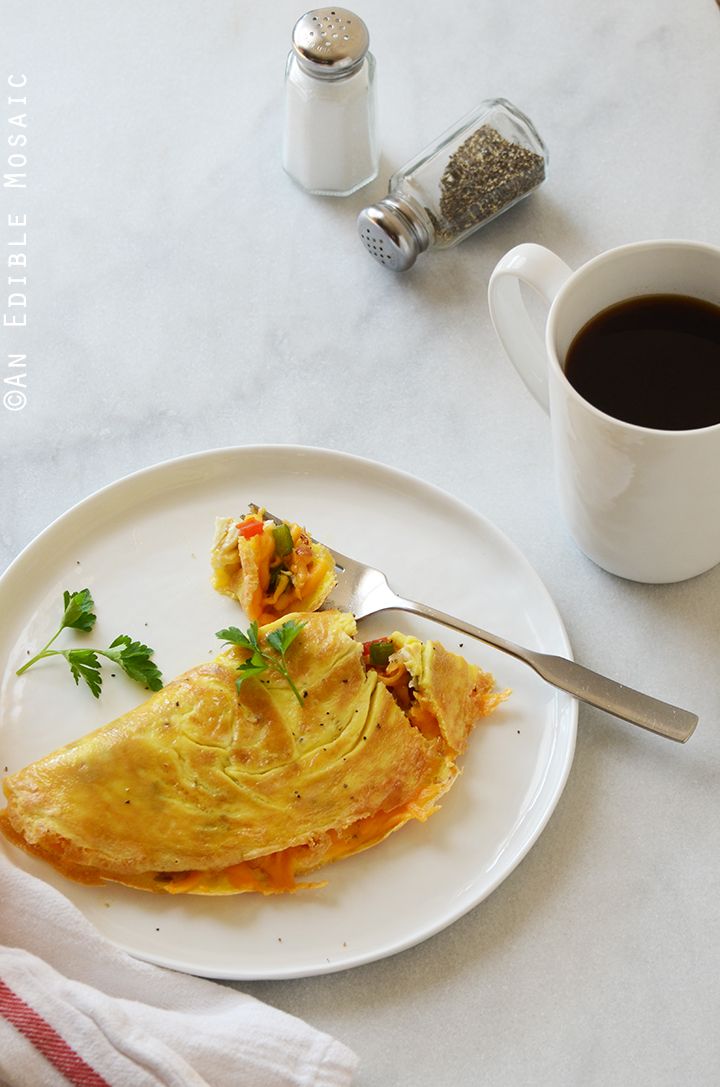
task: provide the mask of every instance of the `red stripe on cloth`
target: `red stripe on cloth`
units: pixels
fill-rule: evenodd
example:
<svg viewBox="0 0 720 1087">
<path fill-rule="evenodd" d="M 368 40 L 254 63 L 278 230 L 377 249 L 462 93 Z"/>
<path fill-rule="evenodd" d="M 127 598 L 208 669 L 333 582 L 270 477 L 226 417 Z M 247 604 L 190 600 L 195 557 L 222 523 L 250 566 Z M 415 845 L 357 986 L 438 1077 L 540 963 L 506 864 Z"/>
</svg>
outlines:
<svg viewBox="0 0 720 1087">
<path fill-rule="evenodd" d="M 41 1054 L 75 1087 L 112 1087 L 109 1083 L 79 1056 L 54 1028 L 0 979 L 0 1014 L 30 1041 Z"/>
</svg>

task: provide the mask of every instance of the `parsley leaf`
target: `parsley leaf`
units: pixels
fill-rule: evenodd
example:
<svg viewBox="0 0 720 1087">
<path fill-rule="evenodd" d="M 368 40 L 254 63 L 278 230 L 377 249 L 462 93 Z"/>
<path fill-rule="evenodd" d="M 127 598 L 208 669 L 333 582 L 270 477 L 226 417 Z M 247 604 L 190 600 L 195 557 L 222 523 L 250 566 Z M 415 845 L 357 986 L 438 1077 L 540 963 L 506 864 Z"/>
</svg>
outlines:
<svg viewBox="0 0 720 1087">
<path fill-rule="evenodd" d="M 248 649 L 257 649 L 257 624 L 255 621 L 251 626 L 246 636 L 239 628 L 235 627 L 226 628 L 215 633 L 217 637 L 222 639 L 228 643 L 235 644 Z M 255 626 L 255 636 L 253 641 L 249 636 L 251 634 L 253 626 Z"/>
<path fill-rule="evenodd" d="M 71 649 L 63 653 L 69 663 L 72 675 L 77 686 L 81 677 L 85 680 L 93 695 L 98 699 L 102 686 L 102 677 L 100 671 L 100 663 L 95 652 L 88 649 Z"/>
<path fill-rule="evenodd" d="M 266 641 L 275 654 L 270 654 L 261 648 L 257 621 L 252 622 L 246 634 L 236 627 L 226 628 L 216 633 L 216 637 L 250 651 L 250 657 L 239 665 L 236 685 L 238 692 L 247 678 L 258 677 L 268 671 L 273 671 L 281 675 L 288 684 L 299 703 L 303 705 L 303 699 L 289 673 L 285 654 L 306 623 L 301 621 L 289 620 L 280 627 L 268 634 Z"/>
<path fill-rule="evenodd" d="M 41 650 L 18 670 L 16 674 L 21 675 L 41 659 L 53 656 L 63 656 L 67 661 L 76 684 L 83 679 L 96 699 L 100 695 L 102 684 L 99 656 L 105 657 L 122 668 L 129 677 L 155 691 L 163 687 L 162 674 L 151 659 L 154 651 L 142 643 L 131 639 L 129 635 L 119 635 L 107 649 L 74 648 L 63 650 L 49 648 L 64 629 L 76 629 L 87 633 L 93 629 L 96 621 L 93 598 L 88 588 L 72 593 L 66 590 L 63 595 L 63 615 L 60 627 Z"/>
<path fill-rule="evenodd" d="M 258 676 L 268 670 L 268 665 L 262 658 L 255 655 L 238 666 L 238 677 L 236 680 L 236 686 L 239 691 L 241 684 L 247 679 Z"/>
<path fill-rule="evenodd" d="M 305 622 L 300 622 L 293 620 L 289 620 L 279 628 L 271 632 L 267 637 L 267 643 L 284 657 L 287 650 L 306 624 Z"/>
<path fill-rule="evenodd" d="M 144 684 L 155 692 L 163 687 L 162 674 L 151 659 L 154 650 L 141 642 L 132 640 L 129 635 L 119 635 L 107 650 L 97 650 L 102 655 L 118 664 L 126 673 L 129 677 L 139 683 Z"/>
<path fill-rule="evenodd" d="M 66 590 L 63 595 L 64 609 L 61 629 L 68 628 L 78 629 L 88 632 L 92 629 L 96 621 L 96 616 L 93 612 L 94 602 L 89 590 L 87 588 L 71 594 Z"/>
</svg>

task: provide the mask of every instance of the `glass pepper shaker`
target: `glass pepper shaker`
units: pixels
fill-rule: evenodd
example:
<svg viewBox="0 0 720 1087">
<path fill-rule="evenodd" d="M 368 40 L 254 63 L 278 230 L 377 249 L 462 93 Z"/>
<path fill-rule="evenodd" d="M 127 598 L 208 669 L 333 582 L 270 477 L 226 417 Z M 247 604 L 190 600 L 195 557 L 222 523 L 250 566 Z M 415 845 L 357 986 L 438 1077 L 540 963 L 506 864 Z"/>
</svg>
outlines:
<svg viewBox="0 0 720 1087">
<path fill-rule="evenodd" d="M 506 99 L 492 99 L 484 102 L 406 164 L 390 179 L 388 196 L 363 210 L 357 219 L 360 238 L 372 256 L 385 266 L 397 272 L 409 268 L 423 251 L 454 246 L 537 188 L 545 178 L 548 160 L 547 150 L 531 121 Z"/>
<path fill-rule="evenodd" d="M 304 189 L 312 194 L 342 196 L 348 195 L 377 177 L 379 158 L 375 127 L 375 61 L 369 50 L 369 35 L 365 23 L 353 12 L 340 8 L 321 8 L 306 13 L 295 24 L 285 77 L 285 116 L 283 165 L 287 173 Z"/>
</svg>

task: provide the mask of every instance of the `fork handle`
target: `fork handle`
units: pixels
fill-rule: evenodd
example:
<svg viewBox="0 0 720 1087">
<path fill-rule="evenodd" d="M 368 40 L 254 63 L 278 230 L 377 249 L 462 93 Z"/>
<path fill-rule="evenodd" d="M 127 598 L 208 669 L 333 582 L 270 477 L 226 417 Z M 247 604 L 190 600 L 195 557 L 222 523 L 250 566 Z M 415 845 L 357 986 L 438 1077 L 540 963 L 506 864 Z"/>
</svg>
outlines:
<svg viewBox="0 0 720 1087">
<path fill-rule="evenodd" d="M 397 598 L 391 607 L 430 619 L 478 639 L 527 664 L 545 681 L 584 702 L 640 727 L 677 742 L 686 742 L 692 734 L 698 722 L 698 716 L 686 710 L 646 695 L 563 657 L 532 651 L 445 613 L 418 602 Z"/>
</svg>

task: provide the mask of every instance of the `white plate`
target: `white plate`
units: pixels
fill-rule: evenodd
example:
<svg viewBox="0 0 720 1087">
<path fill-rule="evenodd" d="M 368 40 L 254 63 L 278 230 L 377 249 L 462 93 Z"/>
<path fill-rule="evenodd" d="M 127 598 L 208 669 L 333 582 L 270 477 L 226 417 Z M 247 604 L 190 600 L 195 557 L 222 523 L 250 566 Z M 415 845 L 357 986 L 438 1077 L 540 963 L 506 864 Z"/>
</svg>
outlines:
<svg viewBox="0 0 720 1087">
<path fill-rule="evenodd" d="M 46 660 L 18 679 L 14 670 L 55 631 L 64 589 L 91 588 L 99 617 L 90 644 L 106 644 L 121 632 L 148 641 L 167 679 L 218 652 L 215 631 L 243 617 L 236 604 L 212 591 L 209 581 L 209 551 L 216 515 L 239 516 L 251 500 L 305 524 L 326 543 L 383 569 L 398 593 L 436 605 L 534 649 L 570 656 L 569 642 L 556 608 L 535 572 L 517 549 L 487 520 L 436 488 L 380 464 L 334 452 L 288 445 L 210 451 L 154 466 L 99 491 L 54 522 L 17 558 L 0 581 L 0 652 L 6 664 L 0 695 L 0 764 L 11 772 L 137 705 L 140 690 L 123 675 L 107 677 L 100 702 L 74 684 L 64 661 Z M 493 672 L 499 685 L 512 687 L 513 695 L 493 717 L 476 728 L 464 759 L 464 772 L 427 825 L 409 824 L 376 848 L 325 869 L 325 889 L 275 897 L 247 895 L 219 898 L 156 896 L 118 886 L 86 887 L 67 881 L 48 866 L 3 843 L 10 860 L 60 889 L 110 940 L 139 958 L 208 977 L 243 979 L 299 977 L 340 970 L 393 954 L 434 934 L 482 901 L 513 869 L 537 839 L 559 799 L 572 762 L 577 720 L 576 702 L 543 683 L 527 666 L 454 632 L 407 615 L 390 613 L 361 624 L 369 637 L 397 628 L 437 639 Z M 59 644 L 75 644 L 85 636 L 68 630 Z"/>
</svg>

